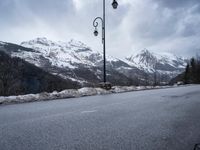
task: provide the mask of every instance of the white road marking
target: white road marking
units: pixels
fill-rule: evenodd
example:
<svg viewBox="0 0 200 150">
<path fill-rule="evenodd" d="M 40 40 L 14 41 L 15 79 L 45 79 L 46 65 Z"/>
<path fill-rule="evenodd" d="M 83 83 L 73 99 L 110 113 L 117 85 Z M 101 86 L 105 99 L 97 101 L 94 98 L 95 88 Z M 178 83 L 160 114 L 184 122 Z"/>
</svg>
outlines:
<svg viewBox="0 0 200 150">
<path fill-rule="evenodd" d="M 88 111 L 83 111 L 81 112 L 82 114 L 87 113 L 93 113 L 98 111 L 96 110 L 92 110 Z"/>
</svg>

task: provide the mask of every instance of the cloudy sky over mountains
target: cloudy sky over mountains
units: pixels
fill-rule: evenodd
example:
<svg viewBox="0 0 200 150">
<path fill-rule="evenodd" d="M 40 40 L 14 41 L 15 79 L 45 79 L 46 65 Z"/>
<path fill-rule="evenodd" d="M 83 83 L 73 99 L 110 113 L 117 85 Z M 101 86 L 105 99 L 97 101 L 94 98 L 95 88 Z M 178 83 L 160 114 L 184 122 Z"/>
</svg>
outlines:
<svg viewBox="0 0 200 150">
<path fill-rule="evenodd" d="M 118 10 L 113 10 L 111 6 L 112 0 L 106 0 L 107 14 L 107 50 L 108 54 L 118 57 L 123 57 L 134 53 L 136 50 L 140 50 L 146 48 L 155 51 L 166 51 L 173 52 L 179 55 L 193 55 L 200 50 L 200 0 L 118 0 L 119 6 Z M 58 40 L 67 41 L 73 38 L 84 42 L 96 50 L 101 51 L 102 48 L 100 36 L 97 38 L 93 36 L 93 28 L 92 23 L 94 18 L 102 15 L 102 0 L 0 0 L 0 40 L 3 41 L 18 43 L 38 37 L 46 37 L 53 40 Z"/>
</svg>

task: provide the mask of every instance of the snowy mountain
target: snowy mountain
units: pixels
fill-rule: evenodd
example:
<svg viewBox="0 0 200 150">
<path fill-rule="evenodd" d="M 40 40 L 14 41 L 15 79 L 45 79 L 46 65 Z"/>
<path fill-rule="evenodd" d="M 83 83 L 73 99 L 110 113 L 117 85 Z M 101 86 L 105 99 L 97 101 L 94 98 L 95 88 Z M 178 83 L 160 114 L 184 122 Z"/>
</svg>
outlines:
<svg viewBox="0 0 200 150">
<path fill-rule="evenodd" d="M 70 40 L 69 42 L 63 42 L 59 41 L 57 42 L 49 40 L 46 38 L 37 38 L 32 40 L 23 42 L 19 45 L 12 44 L 3 42 L 0 43 L 0 47 L 4 47 L 2 48 L 13 57 L 19 57 L 36 66 L 45 70 L 52 74 L 57 75 L 65 79 L 70 79 L 70 80 L 79 82 L 82 86 L 89 85 L 95 85 L 102 81 L 103 74 L 102 70 L 103 66 L 103 57 L 102 53 L 93 50 L 82 42 L 74 40 Z M 173 77 L 177 75 L 184 70 L 185 64 L 185 60 L 179 57 L 177 57 L 171 54 L 158 54 L 152 53 L 148 50 L 144 50 L 137 54 L 122 60 L 109 56 L 106 57 L 107 75 L 108 81 L 116 85 L 148 84 L 152 84 L 152 82 L 155 72 L 160 75 L 162 75 L 162 82 L 167 82 Z"/>
<path fill-rule="evenodd" d="M 126 58 L 127 61 L 129 65 L 131 65 L 135 66 L 141 70 L 146 71 L 144 72 L 152 74 L 156 72 L 161 75 L 169 75 L 170 77 L 174 77 L 179 74 L 183 72 L 187 63 L 187 60 L 183 58 L 170 53 L 153 53 L 146 49 L 143 50 L 136 54 Z"/>
<path fill-rule="evenodd" d="M 79 41 L 72 40 L 68 42 L 54 42 L 45 38 L 38 38 L 30 41 L 22 42 L 21 45 L 17 45 L 8 43 L 0 44 L 5 48 L 3 49 L 13 57 L 19 57 L 25 60 L 30 63 L 35 65 L 51 73 L 52 74 L 57 75 L 65 79 L 70 79 L 70 80 L 79 82 L 82 86 L 89 85 L 95 85 L 102 81 L 103 74 L 102 71 L 103 61 L 103 57 L 101 53 L 94 51 L 83 43 Z M 118 71 L 122 67 L 127 67 L 128 65 L 122 61 L 118 59 L 107 56 L 107 76 L 108 80 L 114 84 L 123 85 L 131 84 L 133 83 L 132 79 L 128 78 L 123 74 Z"/>
<path fill-rule="evenodd" d="M 95 66 L 95 63 L 98 63 L 100 59 L 101 55 L 97 52 L 94 53 L 91 49 L 82 43 L 78 41 L 71 40 L 71 41 L 67 43 L 61 42 L 53 42 L 44 38 L 38 38 L 33 40 L 21 43 L 21 46 L 33 49 L 36 51 L 34 53 L 30 52 L 22 52 L 23 56 L 18 56 L 20 57 L 26 58 L 26 61 L 28 58 L 28 61 L 33 63 L 41 67 L 45 65 L 45 63 L 37 60 L 41 60 L 40 57 L 44 57 L 45 60 L 53 66 L 62 68 L 67 67 L 70 69 L 74 69 L 77 68 L 76 64 L 82 64 L 86 66 Z M 13 56 L 17 56 L 20 54 L 21 55 L 21 53 L 13 53 Z M 92 61 L 96 59 L 96 62 Z"/>
</svg>

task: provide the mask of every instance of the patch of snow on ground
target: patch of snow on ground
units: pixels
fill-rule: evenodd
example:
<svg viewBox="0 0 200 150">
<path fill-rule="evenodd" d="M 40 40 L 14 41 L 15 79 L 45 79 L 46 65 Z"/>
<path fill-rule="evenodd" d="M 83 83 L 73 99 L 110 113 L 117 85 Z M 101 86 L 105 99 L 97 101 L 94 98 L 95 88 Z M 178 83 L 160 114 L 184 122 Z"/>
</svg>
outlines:
<svg viewBox="0 0 200 150">
<path fill-rule="evenodd" d="M 98 95 L 102 95 L 114 93 L 119 93 L 144 90 L 152 89 L 156 89 L 174 87 L 172 86 L 155 86 L 157 87 L 149 86 L 113 86 L 111 90 L 107 90 L 100 88 L 91 88 L 87 87 L 76 90 L 77 89 L 70 89 L 59 92 L 55 91 L 51 93 L 47 93 L 45 92 L 37 94 L 30 94 L 26 95 L 12 96 L 6 97 L 0 96 L 0 104 L 10 104 L 19 103 L 32 102 L 39 101 L 54 100 L 59 99 L 74 98 L 88 96 Z"/>
</svg>

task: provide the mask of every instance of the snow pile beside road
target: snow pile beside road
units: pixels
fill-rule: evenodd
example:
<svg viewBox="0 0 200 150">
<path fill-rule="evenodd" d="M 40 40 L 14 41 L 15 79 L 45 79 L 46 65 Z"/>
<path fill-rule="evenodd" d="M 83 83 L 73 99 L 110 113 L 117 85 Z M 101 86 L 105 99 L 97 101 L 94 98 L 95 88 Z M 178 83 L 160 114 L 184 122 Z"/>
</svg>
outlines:
<svg viewBox="0 0 200 150">
<path fill-rule="evenodd" d="M 109 91 L 99 88 L 82 88 L 77 90 L 76 89 L 72 89 L 66 90 L 59 92 L 55 91 L 52 93 L 46 93 L 46 92 L 38 94 L 32 94 L 24 95 L 14 96 L 4 97 L 0 97 L 0 104 L 4 104 L 19 103 L 31 102 L 38 101 L 52 100 L 59 99 L 72 98 L 88 96 L 97 95 L 110 94 L 113 92 Z"/>
<path fill-rule="evenodd" d="M 46 92 L 38 94 L 33 94 L 14 96 L 4 97 L 0 97 L 0 104 L 4 104 L 21 103 L 38 101 L 54 100 L 59 99 L 74 98 L 88 96 L 98 95 L 102 95 L 114 93 L 120 93 L 127 92 L 144 90 L 153 89 L 168 88 L 172 86 L 155 86 L 157 87 L 149 86 L 115 86 L 110 90 L 105 90 L 101 88 L 87 88 L 87 87 L 76 90 L 77 89 L 72 89 L 66 90 L 59 92 L 55 91 L 51 93 L 46 93 Z"/>
<path fill-rule="evenodd" d="M 125 92 L 136 91 L 137 89 L 137 87 L 135 86 L 115 86 L 111 89 L 112 93 L 121 93 Z"/>
</svg>

